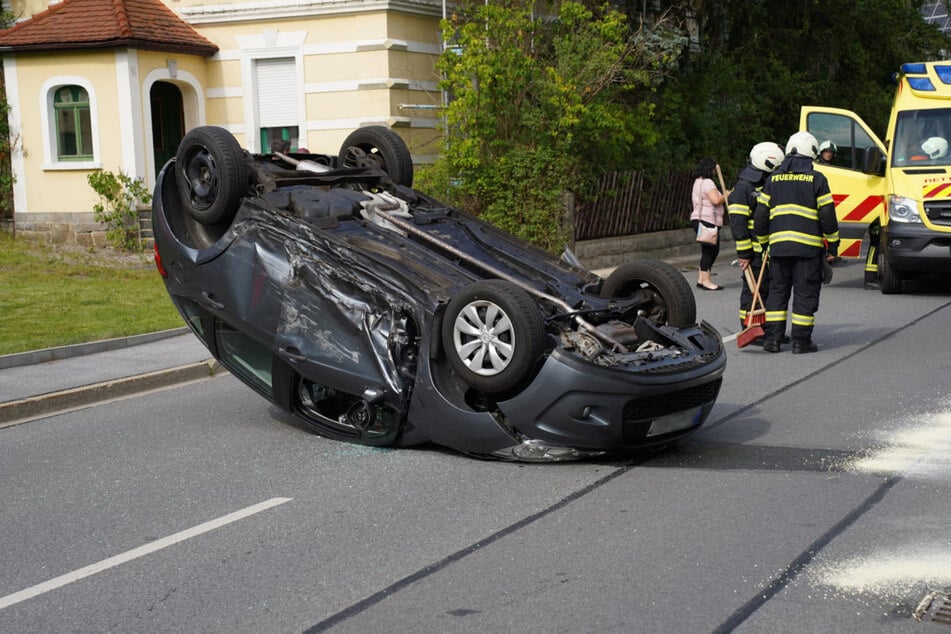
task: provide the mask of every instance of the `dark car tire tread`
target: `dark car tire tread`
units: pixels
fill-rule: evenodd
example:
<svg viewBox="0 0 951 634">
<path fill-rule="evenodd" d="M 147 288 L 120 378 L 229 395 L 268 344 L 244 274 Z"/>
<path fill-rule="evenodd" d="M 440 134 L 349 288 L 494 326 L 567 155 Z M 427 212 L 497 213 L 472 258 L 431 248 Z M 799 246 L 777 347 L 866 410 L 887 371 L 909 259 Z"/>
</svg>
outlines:
<svg viewBox="0 0 951 634">
<path fill-rule="evenodd" d="M 216 225 L 231 222 L 246 192 L 248 180 L 245 155 L 234 136 L 223 128 L 212 126 L 202 126 L 190 130 L 182 140 L 176 156 L 175 171 L 181 200 L 187 214 L 202 225 Z"/>
<path fill-rule="evenodd" d="M 880 266 L 879 266 L 881 281 L 881 294 L 900 294 L 902 290 L 902 276 L 889 262 L 883 249 L 879 254 Z"/>
<path fill-rule="evenodd" d="M 696 323 L 696 300 L 691 288 L 677 268 L 663 261 L 654 259 L 642 259 L 625 263 L 616 268 L 605 281 L 601 290 L 601 297 L 629 297 L 639 288 L 646 285 L 659 296 L 663 306 L 658 305 L 656 309 L 662 309 L 664 316 L 663 323 L 677 327 L 685 327 Z"/>
<path fill-rule="evenodd" d="M 346 165 L 349 148 L 356 147 L 362 150 L 365 154 L 374 156 L 383 161 L 382 168 L 396 183 L 410 188 L 414 179 L 412 156 L 406 144 L 398 134 L 389 128 L 382 126 L 367 126 L 356 130 L 349 134 L 342 144 L 339 153 L 339 158 Z"/>
</svg>

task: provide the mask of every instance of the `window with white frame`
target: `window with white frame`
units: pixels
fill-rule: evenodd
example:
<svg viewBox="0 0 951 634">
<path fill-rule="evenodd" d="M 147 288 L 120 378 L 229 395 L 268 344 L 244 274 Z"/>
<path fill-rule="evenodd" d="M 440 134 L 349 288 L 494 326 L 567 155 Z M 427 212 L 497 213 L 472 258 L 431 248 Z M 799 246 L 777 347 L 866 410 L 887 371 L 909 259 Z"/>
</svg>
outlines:
<svg viewBox="0 0 951 634">
<path fill-rule="evenodd" d="M 92 160 L 94 153 L 93 146 L 92 123 L 89 95 L 83 87 L 76 85 L 67 85 L 56 88 L 53 95 L 53 115 L 55 124 L 56 158 L 60 161 L 80 160 L 85 161 Z"/>
<path fill-rule="evenodd" d="M 256 59 L 254 65 L 260 146 L 264 153 L 271 150 L 288 151 L 297 150 L 299 146 L 299 130 L 296 94 L 298 95 L 296 59 L 292 57 Z"/>
</svg>

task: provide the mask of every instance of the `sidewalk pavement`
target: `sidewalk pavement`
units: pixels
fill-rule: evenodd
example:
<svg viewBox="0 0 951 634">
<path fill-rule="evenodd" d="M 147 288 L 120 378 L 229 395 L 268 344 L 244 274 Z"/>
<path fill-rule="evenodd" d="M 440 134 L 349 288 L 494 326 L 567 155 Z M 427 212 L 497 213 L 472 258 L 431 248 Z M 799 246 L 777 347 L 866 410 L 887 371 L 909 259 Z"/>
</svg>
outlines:
<svg viewBox="0 0 951 634">
<path fill-rule="evenodd" d="M 11 355 L 0 356 L 0 428 L 136 393 L 211 376 L 222 370 L 201 342 L 186 327 L 154 333 Z"/>
<path fill-rule="evenodd" d="M 0 428 L 6 427 L 133 394 L 209 377 L 226 372 L 188 328 L 183 327 L 178 329 L 89 343 L 0 356 Z M 688 257 L 676 256 L 664 259 L 684 272 L 694 269 L 699 256 L 699 249 L 697 255 Z M 593 271 L 605 278 L 614 268 Z"/>
</svg>

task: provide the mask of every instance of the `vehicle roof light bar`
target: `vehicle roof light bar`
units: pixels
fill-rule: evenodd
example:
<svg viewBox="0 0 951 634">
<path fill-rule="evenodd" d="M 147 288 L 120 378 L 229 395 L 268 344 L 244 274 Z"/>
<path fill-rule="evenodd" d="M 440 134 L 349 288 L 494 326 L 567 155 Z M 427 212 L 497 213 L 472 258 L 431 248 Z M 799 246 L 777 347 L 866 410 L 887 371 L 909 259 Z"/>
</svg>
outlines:
<svg viewBox="0 0 951 634">
<path fill-rule="evenodd" d="M 912 89 L 920 91 L 935 91 L 935 88 L 930 78 L 924 77 L 908 77 L 909 84 Z"/>
<path fill-rule="evenodd" d="M 934 67 L 940 81 L 945 84 L 951 84 L 951 65 L 937 65 Z"/>
<path fill-rule="evenodd" d="M 901 65 L 900 69 L 903 74 L 926 74 L 927 72 L 926 65 L 923 63 L 906 63 Z"/>
</svg>

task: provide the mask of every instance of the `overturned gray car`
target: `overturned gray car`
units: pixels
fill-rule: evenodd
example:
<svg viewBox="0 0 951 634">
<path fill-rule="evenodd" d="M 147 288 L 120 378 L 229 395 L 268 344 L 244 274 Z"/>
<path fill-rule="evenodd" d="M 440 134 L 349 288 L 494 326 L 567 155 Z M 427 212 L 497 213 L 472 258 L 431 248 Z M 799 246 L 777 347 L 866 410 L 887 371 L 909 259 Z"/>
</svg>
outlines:
<svg viewBox="0 0 951 634">
<path fill-rule="evenodd" d="M 412 157 L 400 137 L 386 127 L 373 126 L 353 131 L 336 155 L 246 153 L 227 130 L 210 126 L 192 129 L 158 177 L 152 213 L 156 261 L 170 296 L 191 329 L 233 375 L 325 437 L 375 446 L 405 446 L 434 443 L 473 455 L 525 461 L 564 460 L 670 444 L 696 431 L 709 415 L 719 391 L 726 359 L 720 335 L 706 323 L 697 324 L 694 294 L 678 270 L 659 260 L 624 263 L 605 279 L 540 250 L 472 216 L 413 189 Z"/>
</svg>

